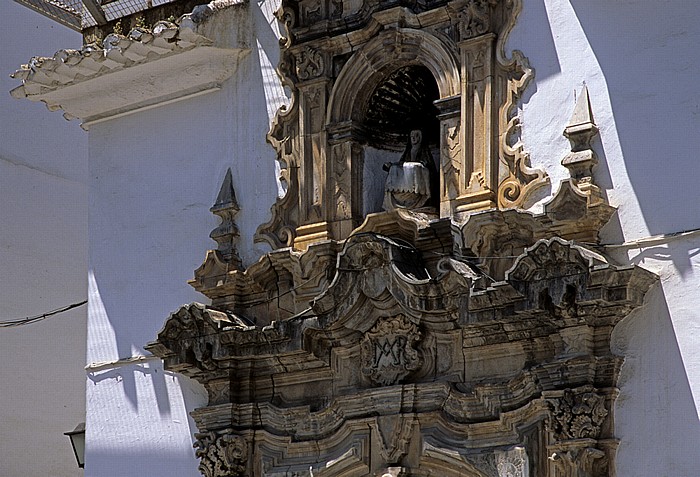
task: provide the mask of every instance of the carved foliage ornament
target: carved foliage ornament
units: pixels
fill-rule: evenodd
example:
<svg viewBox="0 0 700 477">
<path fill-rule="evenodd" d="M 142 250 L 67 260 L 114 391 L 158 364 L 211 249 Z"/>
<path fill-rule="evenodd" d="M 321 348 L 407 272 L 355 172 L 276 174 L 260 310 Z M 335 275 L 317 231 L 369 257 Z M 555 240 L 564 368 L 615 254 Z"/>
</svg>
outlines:
<svg viewBox="0 0 700 477">
<path fill-rule="evenodd" d="M 380 385 L 391 385 L 396 384 L 401 380 L 420 367 L 422 363 L 422 358 L 414 346 L 420 339 L 421 334 L 417 326 L 401 315 L 395 317 L 379 320 L 371 330 L 367 332 L 361 344 L 362 362 L 362 372 L 374 382 Z"/>
<path fill-rule="evenodd" d="M 608 413 L 604 403 L 604 397 L 593 392 L 576 393 L 571 390 L 566 390 L 560 398 L 548 400 L 552 416 L 551 427 L 555 436 L 559 440 L 590 438 L 597 439 L 600 434 L 602 425 Z"/>
<path fill-rule="evenodd" d="M 196 434 L 197 440 L 194 444 L 196 456 L 201 459 L 199 470 L 205 477 L 242 477 L 246 475 L 248 455 L 248 444 L 244 438 L 226 433 L 222 435 L 218 435 L 214 432 L 208 432 L 206 433 Z"/>
<path fill-rule="evenodd" d="M 305 48 L 295 55 L 295 60 L 297 77 L 302 81 L 316 78 L 322 75 L 324 71 L 324 61 L 322 55 L 317 51 L 307 46 Z"/>
<path fill-rule="evenodd" d="M 494 0 L 471 0 L 458 17 L 460 21 L 459 26 L 460 39 L 465 40 L 488 32 L 490 25 L 490 15 L 489 8 L 498 2 Z"/>
</svg>

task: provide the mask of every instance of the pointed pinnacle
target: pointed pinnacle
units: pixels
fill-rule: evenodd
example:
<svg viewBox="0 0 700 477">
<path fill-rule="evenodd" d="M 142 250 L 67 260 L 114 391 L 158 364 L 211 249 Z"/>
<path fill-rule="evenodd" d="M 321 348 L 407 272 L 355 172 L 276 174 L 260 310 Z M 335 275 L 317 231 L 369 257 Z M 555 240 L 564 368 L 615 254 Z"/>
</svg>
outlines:
<svg viewBox="0 0 700 477">
<path fill-rule="evenodd" d="M 571 118 L 567 127 L 567 129 L 572 128 L 576 128 L 577 126 L 588 125 L 595 125 L 587 86 L 584 84 L 581 94 L 578 98 Z"/>
<path fill-rule="evenodd" d="M 212 206 L 211 211 L 213 212 L 225 208 L 231 208 L 239 210 L 239 207 L 236 198 L 234 189 L 233 189 L 231 168 L 228 168 L 223 182 L 214 205 Z"/>
</svg>

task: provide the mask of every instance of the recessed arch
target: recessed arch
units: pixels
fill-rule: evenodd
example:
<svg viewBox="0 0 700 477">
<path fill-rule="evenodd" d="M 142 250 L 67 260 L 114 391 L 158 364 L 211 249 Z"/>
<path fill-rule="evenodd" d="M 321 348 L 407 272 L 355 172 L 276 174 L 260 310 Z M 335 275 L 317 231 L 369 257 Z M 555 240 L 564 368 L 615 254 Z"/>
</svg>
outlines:
<svg viewBox="0 0 700 477">
<path fill-rule="evenodd" d="M 327 119 L 327 125 L 342 124 L 360 120 L 363 111 L 376 87 L 392 73 L 401 68 L 412 65 L 420 65 L 428 69 L 434 77 L 439 93 L 439 98 L 451 97 L 460 94 L 460 77 L 457 56 L 435 36 L 420 30 L 402 28 L 384 32 L 369 42 L 352 56 L 345 65 L 336 81 L 330 97 Z"/>
</svg>

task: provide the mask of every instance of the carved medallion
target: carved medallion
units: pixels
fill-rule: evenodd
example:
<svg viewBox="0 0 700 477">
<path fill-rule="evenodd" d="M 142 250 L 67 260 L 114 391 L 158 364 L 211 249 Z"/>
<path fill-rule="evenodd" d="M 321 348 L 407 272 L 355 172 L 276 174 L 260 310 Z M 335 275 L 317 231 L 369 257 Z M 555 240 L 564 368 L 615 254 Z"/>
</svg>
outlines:
<svg viewBox="0 0 700 477">
<path fill-rule="evenodd" d="M 362 371 L 374 382 L 381 385 L 394 385 L 421 366 L 423 360 L 414 346 L 420 339 L 421 335 L 417 326 L 401 314 L 395 317 L 379 320 L 371 330 L 367 332 L 362 343 Z"/>
</svg>

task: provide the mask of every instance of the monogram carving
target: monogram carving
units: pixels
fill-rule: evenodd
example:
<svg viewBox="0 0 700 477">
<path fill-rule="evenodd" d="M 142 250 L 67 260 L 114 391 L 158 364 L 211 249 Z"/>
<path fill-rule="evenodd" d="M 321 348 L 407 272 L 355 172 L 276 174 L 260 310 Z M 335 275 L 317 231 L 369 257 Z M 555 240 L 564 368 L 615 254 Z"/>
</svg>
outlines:
<svg viewBox="0 0 700 477">
<path fill-rule="evenodd" d="M 322 55 L 317 51 L 307 46 L 304 49 L 295 55 L 296 69 L 297 77 L 301 80 L 313 79 L 322 75 L 324 70 L 324 61 Z"/>
<path fill-rule="evenodd" d="M 222 435 L 218 435 L 214 432 L 208 432 L 206 433 L 196 434 L 197 440 L 194 444 L 196 456 L 201 459 L 199 470 L 205 477 L 241 477 L 246 475 L 248 455 L 248 445 L 244 438 L 226 433 Z"/>
<path fill-rule="evenodd" d="M 593 392 L 583 392 L 578 394 L 571 390 L 566 390 L 560 398 L 548 400 L 552 414 L 552 421 L 551 426 L 556 438 L 560 440 L 588 438 L 597 439 L 600 433 L 602 425 L 608 413 L 605 407 L 603 397 Z"/>
<path fill-rule="evenodd" d="M 401 315 L 395 317 L 381 320 L 366 334 L 362 344 L 362 351 L 363 373 L 376 383 L 382 385 L 391 385 L 395 384 L 419 368 L 423 360 L 414 346 L 420 339 L 421 334 L 416 325 Z"/>
</svg>

